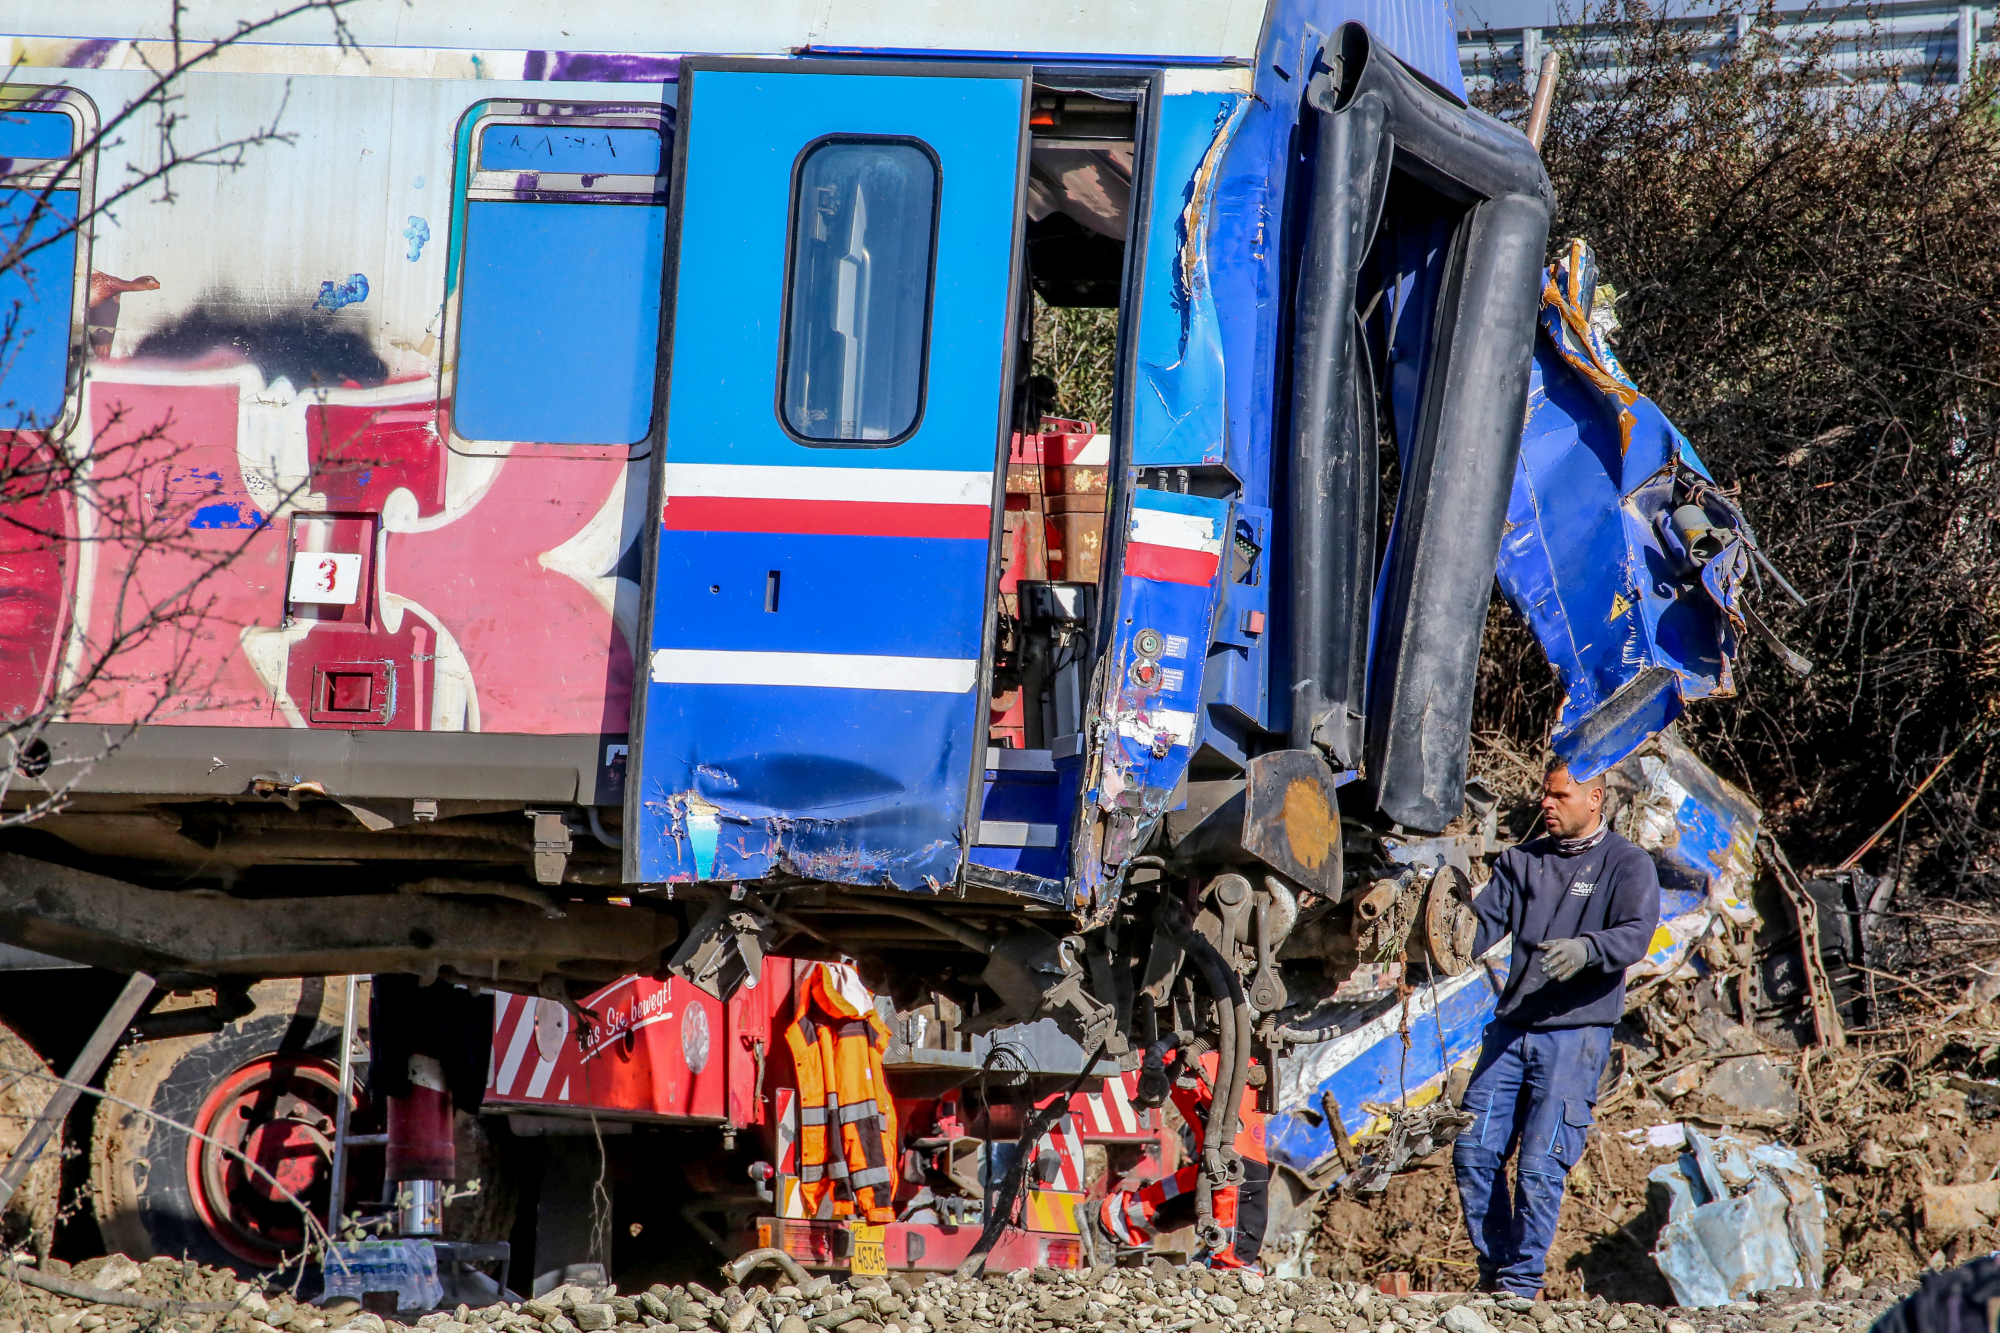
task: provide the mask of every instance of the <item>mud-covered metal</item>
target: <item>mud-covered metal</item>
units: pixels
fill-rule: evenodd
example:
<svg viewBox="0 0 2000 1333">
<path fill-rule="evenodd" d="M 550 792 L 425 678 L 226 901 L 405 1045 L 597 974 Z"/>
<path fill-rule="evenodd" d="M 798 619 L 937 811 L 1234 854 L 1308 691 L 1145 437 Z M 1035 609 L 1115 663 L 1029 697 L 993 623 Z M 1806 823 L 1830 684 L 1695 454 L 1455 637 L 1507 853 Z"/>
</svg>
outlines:
<svg viewBox="0 0 2000 1333">
<path fill-rule="evenodd" d="M 496 988 L 526 990 L 577 982 L 586 990 L 630 973 L 657 974 L 680 932 L 675 919 L 652 909 L 573 903 L 555 920 L 535 906 L 488 896 L 477 882 L 457 883 L 450 892 L 231 899 L 151 889 L 13 854 L 0 855 L 0 937 L 61 957 L 89 960 L 96 965 L 178 978 L 322 976 L 396 971 Z"/>
<path fill-rule="evenodd" d="M 1758 633 L 1789 669 L 1803 674 L 1811 665 L 1782 646 L 1750 605 L 1751 562 L 1758 561 L 1778 587 L 1792 591 L 1763 558 L 1741 504 L 1715 481 L 1688 441 L 1628 376 L 1607 340 L 1613 313 L 1600 298 L 1595 259 L 1583 241 L 1572 241 L 1544 285 L 1528 415 L 1498 565 L 1500 587 L 1539 639 L 1566 693 L 1553 738 L 1555 750 L 1582 776 L 1604 772 L 1677 718 L 1690 700 L 1734 695 L 1742 635 Z"/>
<path fill-rule="evenodd" d="M 1313 750 L 1279 750 L 1254 758 L 1247 768 L 1242 839 L 1245 850 L 1296 884 L 1310 889 L 1323 898 L 1337 901 L 1344 896 L 1343 841 L 1334 777 L 1323 756 Z"/>
<path fill-rule="evenodd" d="M 1446 976 L 1458 976 L 1474 963 L 1473 949 L 1477 931 L 1477 919 L 1471 908 L 1470 884 L 1458 868 L 1446 866 L 1431 877 L 1424 904 L 1425 945 L 1433 965 Z"/>
</svg>

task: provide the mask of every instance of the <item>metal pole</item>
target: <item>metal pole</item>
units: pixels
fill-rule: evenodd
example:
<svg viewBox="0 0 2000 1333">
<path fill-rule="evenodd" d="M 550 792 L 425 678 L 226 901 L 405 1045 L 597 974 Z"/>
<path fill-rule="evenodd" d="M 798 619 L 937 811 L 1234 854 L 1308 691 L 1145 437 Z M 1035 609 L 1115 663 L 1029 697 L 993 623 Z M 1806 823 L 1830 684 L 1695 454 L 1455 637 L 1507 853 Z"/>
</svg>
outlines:
<svg viewBox="0 0 2000 1333">
<path fill-rule="evenodd" d="M 1539 151 L 1551 109 L 1558 74 L 1559 58 L 1557 51 L 1547 50 L 1542 55 L 1526 134 L 1535 148 Z"/>
<path fill-rule="evenodd" d="M 333 1148 L 327 1226 L 328 1234 L 338 1240 L 344 1208 L 344 1189 L 354 1061 L 354 1040 L 357 1023 L 357 976 L 350 974 L 345 979 L 346 984 L 339 1063 L 337 1108 L 335 1114 L 336 1124 Z"/>
<path fill-rule="evenodd" d="M 154 977 L 136 971 L 69 1069 L 66 1083 L 60 1083 L 0 1174 L 0 1208 L 6 1205 L 76 1102 L 82 1088 L 94 1078 L 155 988 Z"/>
<path fill-rule="evenodd" d="M 1973 731 L 1937 763 L 1882 826 L 1875 831 L 1862 845 L 1835 867 L 1837 871 L 1854 869 L 1859 861 L 1895 824 L 1935 781 L 1967 743 L 1978 737 L 1983 728 L 1975 727 Z"/>
</svg>

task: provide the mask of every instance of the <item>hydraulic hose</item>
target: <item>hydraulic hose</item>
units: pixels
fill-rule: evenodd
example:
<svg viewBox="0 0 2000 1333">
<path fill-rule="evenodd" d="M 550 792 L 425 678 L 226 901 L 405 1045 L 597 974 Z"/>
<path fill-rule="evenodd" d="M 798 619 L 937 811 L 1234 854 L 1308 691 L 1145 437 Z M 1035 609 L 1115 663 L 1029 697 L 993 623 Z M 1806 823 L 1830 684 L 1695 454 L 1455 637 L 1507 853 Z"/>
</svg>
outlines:
<svg viewBox="0 0 2000 1333">
<path fill-rule="evenodd" d="M 1148 1046 L 1142 1057 L 1137 1096 L 1140 1104 L 1149 1107 L 1158 1107 L 1170 1097 L 1171 1087 L 1167 1073 L 1167 1057 L 1177 1049 L 1180 1043 L 1178 1035 L 1170 1034 Z"/>
<path fill-rule="evenodd" d="M 1193 929 L 1182 912 L 1169 910 L 1165 920 L 1171 933 L 1201 973 L 1219 1011 L 1218 1076 L 1204 1129 L 1204 1168 L 1197 1178 L 1197 1209 L 1200 1227 L 1212 1235 L 1214 1230 L 1212 1206 L 1213 1189 L 1217 1183 L 1228 1184 L 1239 1175 L 1231 1166 L 1238 1161 L 1232 1145 L 1239 1126 L 1240 1101 L 1247 1076 L 1247 1062 L 1251 1038 L 1251 1011 L 1239 979 L 1215 947 Z"/>
</svg>

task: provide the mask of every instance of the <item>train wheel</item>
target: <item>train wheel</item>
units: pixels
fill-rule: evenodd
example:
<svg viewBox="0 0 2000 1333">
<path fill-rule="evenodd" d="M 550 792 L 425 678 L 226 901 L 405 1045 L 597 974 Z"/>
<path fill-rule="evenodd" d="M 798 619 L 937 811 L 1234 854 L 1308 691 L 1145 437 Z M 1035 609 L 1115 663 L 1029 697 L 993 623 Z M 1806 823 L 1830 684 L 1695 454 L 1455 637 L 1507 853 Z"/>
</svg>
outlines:
<svg viewBox="0 0 2000 1333">
<path fill-rule="evenodd" d="M 94 1124 L 91 1179 L 96 1217 L 108 1248 L 142 1259 L 165 1253 L 250 1274 L 271 1268 L 301 1248 L 309 1233 L 300 1202 L 323 1223 L 329 1196 L 344 988 L 332 981 L 261 982 L 249 992 L 256 1008 L 216 1033 L 139 1043 L 123 1050 L 106 1079 L 106 1090 L 120 1101 L 104 1100 Z M 259 1164 L 262 1173 L 245 1166 L 243 1156 Z"/>
<path fill-rule="evenodd" d="M 55 1090 L 50 1067 L 28 1043 L 10 1028 L 0 1023 L 0 1161 L 9 1160 Z M 59 1202 L 63 1139 L 59 1131 L 0 1214 L 0 1237 L 10 1247 L 25 1243 L 44 1253 L 48 1247 Z"/>
</svg>

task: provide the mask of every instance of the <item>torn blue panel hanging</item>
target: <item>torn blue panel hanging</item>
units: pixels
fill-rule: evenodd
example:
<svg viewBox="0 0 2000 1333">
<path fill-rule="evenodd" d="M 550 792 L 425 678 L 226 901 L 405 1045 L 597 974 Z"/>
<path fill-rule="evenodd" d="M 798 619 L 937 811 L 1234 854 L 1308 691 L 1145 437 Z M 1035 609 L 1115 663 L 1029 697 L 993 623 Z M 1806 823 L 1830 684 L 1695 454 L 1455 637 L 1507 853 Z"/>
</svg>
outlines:
<svg viewBox="0 0 2000 1333">
<path fill-rule="evenodd" d="M 1615 322 L 1596 303 L 1596 264 L 1587 244 L 1574 240 L 1545 285 L 1523 441 L 1497 571 L 1503 592 L 1535 632 L 1567 695 L 1552 738 L 1555 750 L 1577 773 L 1596 774 L 1616 764 L 1677 718 L 1689 700 L 1735 694 L 1734 665 L 1745 630 L 1761 637 L 1790 669 L 1804 675 L 1811 664 L 1784 647 L 1758 617 L 1744 585 L 1754 562 L 1803 607 L 1804 603 L 1763 556 L 1738 501 L 1718 486 L 1687 440 L 1629 378 L 1604 338 Z"/>
</svg>

